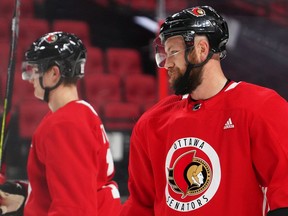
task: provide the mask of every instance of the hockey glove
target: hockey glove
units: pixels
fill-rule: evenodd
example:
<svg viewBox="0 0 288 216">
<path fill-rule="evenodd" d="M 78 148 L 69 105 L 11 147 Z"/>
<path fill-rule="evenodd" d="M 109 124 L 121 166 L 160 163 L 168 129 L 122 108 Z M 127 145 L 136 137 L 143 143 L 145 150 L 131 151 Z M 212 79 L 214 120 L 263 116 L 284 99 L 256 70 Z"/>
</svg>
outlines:
<svg viewBox="0 0 288 216">
<path fill-rule="evenodd" d="M 19 183 L 5 182 L 4 184 L 0 185 L 0 215 L 11 216 L 22 216 L 25 202 L 27 194 L 27 190 L 24 185 L 23 185 Z"/>
</svg>

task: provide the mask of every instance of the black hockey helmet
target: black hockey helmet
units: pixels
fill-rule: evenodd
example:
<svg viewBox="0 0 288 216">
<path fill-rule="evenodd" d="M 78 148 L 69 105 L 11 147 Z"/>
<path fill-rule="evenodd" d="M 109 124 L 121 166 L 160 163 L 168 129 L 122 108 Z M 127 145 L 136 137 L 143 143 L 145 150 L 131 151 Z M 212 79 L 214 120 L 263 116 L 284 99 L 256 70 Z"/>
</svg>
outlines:
<svg viewBox="0 0 288 216">
<path fill-rule="evenodd" d="M 206 35 L 209 41 L 210 46 L 212 53 L 219 53 L 222 60 L 226 55 L 226 44 L 229 37 L 228 26 L 226 22 L 223 17 L 216 12 L 212 7 L 208 6 L 198 6 L 191 8 L 185 9 L 166 18 L 165 22 L 161 26 L 159 36 L 155 39 L 154 44 L 156 51 L 156 61 L 158 66 L 163 67 L 163 62 L 165 62 L 165 55 L 163 55 L 164 43 L 168 38 L 174 36 L 179 35 L 183 36 L 185 42 L 187 47 L 188 48 L 194 45 L 194 40 L 195 34 L 202 35 Z M 157 57 L 157 53 L 159 54 Z"/>
<path fill-rule="evenodd" d="M 50 66 L 57 65 L 60 69 L 62 78 L 69 77 L 77 77 L 82 78 L 84 75 L 84 68 L 86 60 L 86 49 L 84 45 L 80 39 L 75 35 L 70 33 L 62 32 L 52 32 L 44 35 L 32 43 L 32 44 L 25 54 L 25 60 L 22 67 L 22 78 L 25 80 L 29 80 L 33 74 L 42 74 L 49 69 Z"/>
</svg>

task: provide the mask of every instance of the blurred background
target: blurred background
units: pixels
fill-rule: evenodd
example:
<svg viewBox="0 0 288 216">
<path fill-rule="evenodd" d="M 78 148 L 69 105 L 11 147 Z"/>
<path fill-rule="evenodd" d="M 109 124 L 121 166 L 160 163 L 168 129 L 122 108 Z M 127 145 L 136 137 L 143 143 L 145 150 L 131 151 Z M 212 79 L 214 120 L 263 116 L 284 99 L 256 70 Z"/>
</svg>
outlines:
<svg viewBox="0 0 288 216">
<path fill-rule="evenodd" d="M 202 0 L 169 0 L 163 1 L 150 0 L 21 0 L 21 13 L 17 53 L 16 70 L 13 93 L 11 126 L 9 139 L 7 143 L 7 179 L 27 179 L 26 168 L 27 156 L 33 132 L 48 109 L 46 104 L 34 98 L 32 85 L 21 80 L 21 63 L 24 52 L 33 41 L 45 33 L 52 31 L 65 31 L 74 33 L 82 39 L 88 50 L 85 78 L 78 84 L 81 97 L 92 104 L 102 119 L 109 136 L 116 167 L 116 179 L 119 183 L 121 195 L 127 196 L 127 172 L 130 134 L 135 123 L 142 113 L 163 97 L 171 92 L 160 79 L 159 72 L 154 62 L 152 42 L 159 29 L 159 23 L 167 16 L 182 9 L 199 5 L 208 5 L 212 6 L 225 17 L 229 25 L 230 37 L 228 44 L 228 55 L 222 62 L 224 71 L 229 78 L 236 81 L 245 81 L 272 88 L 287 100 L 288 96 L 287 82 L 288 56 L 288 0 L 220 0 L 214 1 Z M 2 109 L 5 93 L 11 34 L 10 29 L 14 5 L 14 0 L 0 0 L 0 104 Z"/>
</svg>

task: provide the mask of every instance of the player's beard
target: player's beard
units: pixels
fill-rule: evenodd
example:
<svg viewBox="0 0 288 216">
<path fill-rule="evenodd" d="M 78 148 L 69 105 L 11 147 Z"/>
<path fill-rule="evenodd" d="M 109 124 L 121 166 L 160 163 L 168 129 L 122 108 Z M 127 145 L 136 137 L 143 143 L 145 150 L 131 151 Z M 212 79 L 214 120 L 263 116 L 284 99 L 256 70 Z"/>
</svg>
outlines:
<svg viewBox="0 0 288 216">
<path fill-rule="evenodd" d="M 176 79 L 172 85 L 172 87 L 177 95 L 180 95 L 189 94 L 197 88 L 202 82 L 203 66 L 199 66 L 199 67 L 192 68 L 191 71 L 187 71 Z M 192 62 L 195 62 L 195 56 L 192 60 Z M 185 77 L 185 73 L 189 73 L 187 79 L 187 74 Z M 187 66 L 186 71 L 188 67 L 189 66 Z"/>
</svg>

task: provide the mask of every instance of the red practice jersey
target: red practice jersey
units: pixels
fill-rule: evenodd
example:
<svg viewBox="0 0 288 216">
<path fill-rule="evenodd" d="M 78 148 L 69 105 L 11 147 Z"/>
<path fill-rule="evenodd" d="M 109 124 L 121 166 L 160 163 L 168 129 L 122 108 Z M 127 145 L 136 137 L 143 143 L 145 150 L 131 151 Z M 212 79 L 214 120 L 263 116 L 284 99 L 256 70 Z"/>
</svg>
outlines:
<svg viewBox="0 0 288 216">
<path fill-rule="evenodd" d="M 265 216 L 269 210 L 288 206 L 288 108 L 287 101 L 278 95 L 275 91 L 243 82 L 231 82 L 228 86 L 215 96 L 207 100 L 199 101 L 194 101 L 189 97 L 172 95 L 161 101 L 143 115 L 136 125 L 131 136 L 129 170 L 129 186 L 130 196 L 124 205 L 122 216 L 208 216 Z"/>
<path fill-rule="evenodd" d="M 105 131 L 100 119 L 94 109 L 87 103 L 83 101 L 73 101 L 53 113 L 49 112 L 42 121 L 33 135 L 28 161 L 28 176 L 30 189 L 26 205 L 24 211 L 24 216 L 80 216 L 116 216 L 120 211 L 120 199 L 117 186 L 112 180 L 114 173 L 114 167 L 109 145 Z"/>
</svg>

